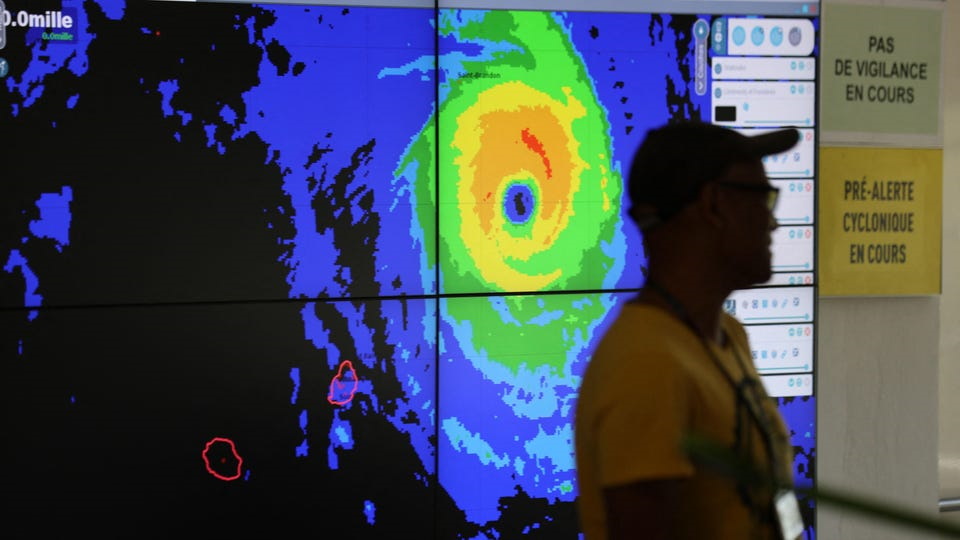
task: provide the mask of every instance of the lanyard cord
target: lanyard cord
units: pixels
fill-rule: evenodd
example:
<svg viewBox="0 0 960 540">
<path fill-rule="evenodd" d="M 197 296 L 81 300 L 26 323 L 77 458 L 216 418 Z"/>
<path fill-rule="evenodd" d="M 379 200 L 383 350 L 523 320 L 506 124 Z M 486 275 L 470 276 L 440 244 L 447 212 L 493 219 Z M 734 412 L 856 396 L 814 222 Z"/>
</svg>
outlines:
<svg viewBox="0 0 960 540">
<path fill-rule="evenodd" d="M 768 416 L 762 410 L 762 403 L 756 403 L 747 396 L 743 383 L 738 384 L 714 352 L 707 340 L 696 327 L 688 313 L 680 302 L 660 285 L 649 278 L 646 283 L 646 287 L 660 296 L 669 306 L 674 313 L 700 340 L 708 355 L 730 385 L 738 399 L 743 402 L 759 428 L 766 448 L 774 479 L 779 481 L 781 474 L 774 444 L 774 437 Z M 743 375 L 743 382 L 754 386 L 758 382 L 750 377 L 744 360 L 734 346 L 730 347 Z M 753 400 L 757 399 L 757 392 L 753 391 Z M 757 411 L 758 405 L 761 409 Z"/>
</svg>

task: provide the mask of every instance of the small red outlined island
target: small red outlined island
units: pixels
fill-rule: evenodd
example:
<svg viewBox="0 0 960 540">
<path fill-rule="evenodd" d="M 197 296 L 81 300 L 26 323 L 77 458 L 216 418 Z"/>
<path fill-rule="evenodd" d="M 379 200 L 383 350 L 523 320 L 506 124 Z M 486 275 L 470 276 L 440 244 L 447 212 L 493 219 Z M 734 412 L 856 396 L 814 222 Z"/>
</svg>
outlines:
<svg viewBox="0 0 960 540">
<path fill-rule="evenodd" d="M 202 453 L 207 472 L 220 480 L 229 481 L 240 479 L 243 460 L 237 451 L 235 444 L 231 439 L 220 437 L 215 437 L 207 442 Z"/>
<path fill-rule="evenodd" d="M 344 360 L 339 366 L 337 373 L 331 380 L 328 397 L 329 403 L 342 406 L 350 402 L 354 396 L 358 386 L 358 380 L 356 372 L 350 360 Z"/>
</svg>

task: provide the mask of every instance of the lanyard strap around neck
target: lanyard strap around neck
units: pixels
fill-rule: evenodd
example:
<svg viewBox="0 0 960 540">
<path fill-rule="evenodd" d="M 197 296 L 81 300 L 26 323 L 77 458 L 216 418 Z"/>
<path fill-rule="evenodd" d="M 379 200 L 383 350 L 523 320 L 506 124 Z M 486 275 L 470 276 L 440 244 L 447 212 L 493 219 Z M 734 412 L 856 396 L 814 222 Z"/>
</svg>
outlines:
<svg viewBox="0 0 960 540">
<path fill-rule="evenodd" d="M 670 293 L 658 283 L 648 278 L 645 287 L 658 295 L 667 303 L 674 315 L 682 321 L 698 338 L 701 342 L 708 355 L 730 385 L 738 399 L 745 404 L 751 416 L 756 423 L 761 433 L 775 479 L 779 481 L 781 473 L 774 443 L 774 437 L 769 418 L 762 410 L 763 404 L 752 401 L 746 392 L 743 384 L 738 384 L 731 373 L 726 369 L 706 338 L 698 329 L 688 312 L 675 296 Z M 762 384 L 751 379 L 745 361 L 736 349 L 731 343 L 731 349 L 742 373 L 745 382 L 752 384 Z M 753 392 L 755 400 L 757 392 Z M 767 397 L 764 392 L 763 397 Z"/>
</svg>

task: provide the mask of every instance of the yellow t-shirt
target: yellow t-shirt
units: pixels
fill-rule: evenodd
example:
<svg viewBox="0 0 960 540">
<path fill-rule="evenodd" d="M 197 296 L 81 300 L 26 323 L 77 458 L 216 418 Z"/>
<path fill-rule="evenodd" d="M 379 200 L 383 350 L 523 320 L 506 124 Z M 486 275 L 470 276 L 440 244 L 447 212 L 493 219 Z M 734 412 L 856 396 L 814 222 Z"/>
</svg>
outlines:
<svg viewBox="0 0 960 540">
<path fill-rule="evenodd" d="M 758 471 L 773 472 L 762 431 L 714 360 L 706 352 L 704 342 L 676 316 L 657 307 L 628 302 L 603 338 L 584 374 L 576 408 L 575 437 L 580 523 L 587 540 L 601 540 L 607 538 L 602 489 L 655 479 L 686 478 L 679 510 L 677 539 L 758 539 L 779 538 L 772 513 L 772 493 L 743 492 L 735 481 L 694 464 L 680 448 L 682 437 L 694 432 L 751 459 Z M 784 424 L 773 400 L 767 397 L 752 362 L 746 333 L 734 317 L 724 314 L 721 324 L 727 338 L 724 346 L 710 345 L 716 357 L 738 384 L 747 377 L 770 425 L 782 480 L 792 480 L 792 452 Z"/>
</svg>

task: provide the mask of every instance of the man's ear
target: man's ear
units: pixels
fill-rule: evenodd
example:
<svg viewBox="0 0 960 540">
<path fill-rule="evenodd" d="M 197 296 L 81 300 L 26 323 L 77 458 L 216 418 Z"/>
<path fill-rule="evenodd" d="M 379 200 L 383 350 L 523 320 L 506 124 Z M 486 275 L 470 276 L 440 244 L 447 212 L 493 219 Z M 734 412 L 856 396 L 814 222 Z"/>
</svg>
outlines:
<svg viewBox="0 0 960 540">
<path fill-rule="evenodd" d="M 702 187 L 694 205 L 704 222 L 716 228 L 721 228 L 726 224 L 726 219 L 722 211 L 720 203 L 721 195 L 720 190 L 718 185 L 712 182 L 709 182 Z"/>
</svg>

